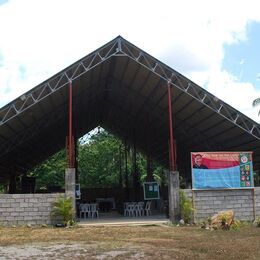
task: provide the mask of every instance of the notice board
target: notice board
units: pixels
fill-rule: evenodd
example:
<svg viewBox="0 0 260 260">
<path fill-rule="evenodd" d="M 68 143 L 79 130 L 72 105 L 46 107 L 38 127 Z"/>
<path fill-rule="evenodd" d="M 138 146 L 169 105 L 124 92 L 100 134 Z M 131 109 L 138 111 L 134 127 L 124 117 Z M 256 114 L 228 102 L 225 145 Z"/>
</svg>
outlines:
<svg viewBox="0 0 260 260">
<path fill-rule="evenodd" d="M 158 199 L 160 198 L 159 189 L 159 184 L 156 182 L 144 182 L 143 184 L 144 196 L 144 200 L 151 200 Z"/>
</svg>

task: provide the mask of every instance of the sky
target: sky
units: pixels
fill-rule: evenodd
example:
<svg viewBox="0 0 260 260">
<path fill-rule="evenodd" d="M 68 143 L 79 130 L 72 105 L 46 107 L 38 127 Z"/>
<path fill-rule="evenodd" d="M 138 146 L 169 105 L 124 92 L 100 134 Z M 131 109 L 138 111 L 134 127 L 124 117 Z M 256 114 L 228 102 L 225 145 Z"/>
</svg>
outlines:
<svg viewBox="0 0 260 260">
<path fill-rule="evenodd" d="M 126 39 L 168 65 L 251 118 L 259 123 L 258 108 L 252 108 L 252 101 L 260 96 L 260 0 L 231 0 L 227 1 L 187 0 L 178 1 L 172 0 L 138 0 L 125 1 L 113 0 L 22 0 L 0 0 L 0 108 L 6 104 L 51 76 L 119 35 Z"/>
</svg>

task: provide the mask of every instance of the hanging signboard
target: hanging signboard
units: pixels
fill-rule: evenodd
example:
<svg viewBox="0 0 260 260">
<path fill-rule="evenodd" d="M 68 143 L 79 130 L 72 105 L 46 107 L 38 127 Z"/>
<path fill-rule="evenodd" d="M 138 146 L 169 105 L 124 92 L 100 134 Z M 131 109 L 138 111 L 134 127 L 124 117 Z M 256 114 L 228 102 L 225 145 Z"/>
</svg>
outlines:
<svg viewBox="0 0 260 260">
<path fill-rule="evenodd" d="M 245 188 L 251 188 L 254 186 L 253 179 L 253 173 L 252 152 L 192 152 L 191 155 L 192 179 L 192 183 L 193 189 L 212 189 Z"/>
<path fill-rule="evenodd" d="M 159 191 L 159 184 L 156 182 L 144 182 L 143 185 L 144 196 L 144 200 L 151 200 L 158 199 L 160 198 Z"/>
<path fill-rule="evenodd" d="M 75 184 L 75 195 L 76 199 L 80 200 L 81 199 L 81 195 L 80 184 L 78 183 L 79 184 Z"/>
</svg>

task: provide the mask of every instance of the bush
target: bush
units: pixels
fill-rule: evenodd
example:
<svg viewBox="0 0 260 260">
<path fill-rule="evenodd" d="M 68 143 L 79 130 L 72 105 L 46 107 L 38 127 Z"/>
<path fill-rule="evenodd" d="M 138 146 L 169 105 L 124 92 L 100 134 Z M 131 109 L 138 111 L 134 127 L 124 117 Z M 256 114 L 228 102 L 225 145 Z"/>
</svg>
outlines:
<svg viewBox="0 0 260 260">
<path fill-rule="evenodd" d="M 186 197 L 185 193 L 182 191 L 180 191 L 180 208 L 181 218 L 183 219 L 185 223 L 190 223 L 191 221 L 192 215 L 194 211 L 193 207 L 192 206 L 192 201 Z"/>
<path fill-rule="evenodd" d="M 233 215 L 230 216 L 230 214 L 223 212 L 220 216 L 221 222 L 221 226 L 223 230 L 229 230 L 231 226 L 233 223 Z"/>
<path fill-rule="evenodd" d="M 60 197 L 58 200 L 53 203 L 52 216 L 55 217 L 59 217 L 62 219 L 64 227 L 65 226 L 69 226 L 73 225 L 74 222 L 75 224 L 74 217 L 75 211 L 74 213 L 72 202 L 72 198 L 70 198 Z"/>
<path fill-rule="evenodd" d="M 231 226 L 231 229 L 234 230 L 238 230 L 242 225 L 240 221 L 239 220 L 235 220 Z"/>
<path fill-rule="evenodd" d="M 232 210 L 229 210 L 225 211 L 221 211 L 216 214 L 210 218 L 208 218 L 207 223 L 209 225 L 202 225 L 202 228 L 206 228 L 212 230 L 237 230 L 241 227 L 243 223 L 242 224 L 239 220 L 235 220 L 234 217 L 234 213 Z"/>
<path fill-rule="evenodd" d="M 232 210 L 229 210 L 225 211 L 221 211 L 216 214 L 211 218 L 211 222 L 212 226 L 214 229 L 218 229 L 229 230 L 234 222 L 234 212 Z"/>
</svg>

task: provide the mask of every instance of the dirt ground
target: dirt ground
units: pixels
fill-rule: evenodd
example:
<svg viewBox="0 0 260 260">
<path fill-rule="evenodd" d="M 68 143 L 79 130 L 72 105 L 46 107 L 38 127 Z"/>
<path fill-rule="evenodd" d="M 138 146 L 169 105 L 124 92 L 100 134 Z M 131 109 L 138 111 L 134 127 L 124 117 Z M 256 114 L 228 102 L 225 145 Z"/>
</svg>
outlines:
<svg viewBox="0 0 260 260">
<path fill-rule="evenodd" d="M 0 228 L 0 259 L 108 259 L 213 259 L 260 259 L 260 228 L 247 225 L 236 231 L 211 231 L 202 229 L 198 227 L 175 227 L 164 225 L 159 226 L 106 227 L 80 227 L 64 229 L 62 228 Z"/>
</svg>

